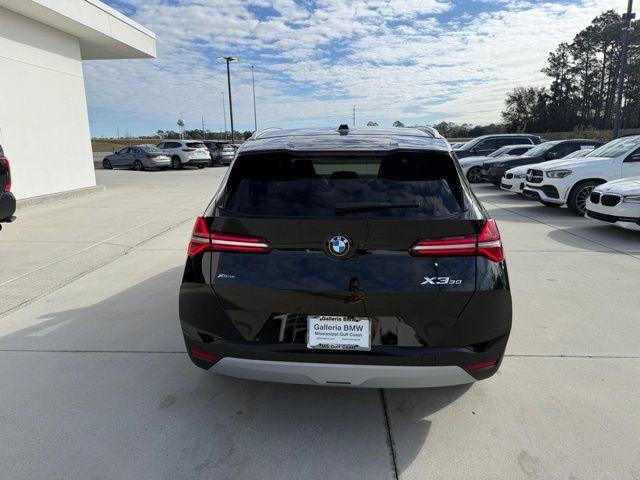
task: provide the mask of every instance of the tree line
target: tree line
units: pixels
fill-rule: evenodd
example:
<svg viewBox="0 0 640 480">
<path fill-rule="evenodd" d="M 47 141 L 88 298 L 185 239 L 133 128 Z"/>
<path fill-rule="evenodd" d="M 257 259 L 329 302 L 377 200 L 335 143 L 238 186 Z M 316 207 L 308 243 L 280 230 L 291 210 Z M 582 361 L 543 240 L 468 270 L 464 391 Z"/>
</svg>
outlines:
<svg viewBox="0 0 640 480">
<path fill-rule="evenodd" d="M 185 130 L 185 139 L 196 140 L 231 140 L 231 132 L 229 131 L 225 132 L 213 131 L 198 129 L 193 129 L 191 130 Z M 180 133 L 172 130 L 159 130 L 155 133 L 157 138 L 166 139 L 180 139 Z M 239 132 L 241 131 L 234 131 L 234 138 L 238 140 L 242 139 L 246 140 L 254 133 L 250 131 Z"/>
<path fill-rule="evenodd" d="M 573 132 L 587 135 L 589 130 L 611 130 L 615 121 L 619 75 L 622 51 L 623 30 L 626 24 L 621 15 L 611 9 L 599 15 L 569 43 L 561 43 L 555 51 L 549 54 L 547 64 L 541 71 L 550 78 L 550 85 L 545 87 L 529 86 L 518 86 L 507 95 L 502 115 L 502 123 L 486 125 L 459 124 L 443 121 L 433 125 L 443 136 L 450 138 L 465 138 L 494 133 L 544 132 Z M 623 94 L 622 129 L 640 128 L 640 20 L 632 21 L 629 39 L 628 59 Z M 405 126 L 399 120 L 392 126 Z M 369 122 L 373 127 L 376 122 Z"/>
<path fill-rule="evenodd" d="M 591 24 L 576 35 L 571 43 L 563 43 L 549 55 L 546 67 L 542 70 L 551 80 L 549 87 L 518 87 L 508 94 L 502 116 L 508 131 L 531 131 L 535 132 L 572 131 L 578 129 L 592 129 L 605 130 L 613 128 L 616 112 L 616 105 L 622 47 L 623 30 L 626 25 L 621 15 L 610 9 L 596 17 Z M 628 60 L 622 105 L 622 128 L 640 128 L 640 21 L 633 21 L 631 27 L 629 41 Z"/>
</svg>

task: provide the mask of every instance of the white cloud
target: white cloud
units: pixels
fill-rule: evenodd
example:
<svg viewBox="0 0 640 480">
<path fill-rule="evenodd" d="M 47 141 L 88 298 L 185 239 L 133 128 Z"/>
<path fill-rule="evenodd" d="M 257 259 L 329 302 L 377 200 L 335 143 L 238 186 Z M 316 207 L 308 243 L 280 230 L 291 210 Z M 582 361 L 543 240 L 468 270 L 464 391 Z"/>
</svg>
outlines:
<svg viewBox="0 0 640 480">
<path fill-rule="evenodd" d="M 498 121 L 505 94 L 515 86 L 546 83 L 546 77 L 540 72 L 548 55 L 560 42 L 568 41 L 602 11 L 612 8 L 624 10 L 625 0 L 578 0 L 572 4 L 561 1 L 482 0 L 475 6 L 494 3 L 484 14 L 454 15 L 448 21 L 446 13 L 460 10 L 452 0 L 318 0 L 311 9 L 306 2 L 290 0 L 181 0 L 172 5 L 166 0 L 127 0 L 136 10 L 135 19 L 158 34 L 158 60 L 132 61 L 88 62 L 85 67 L 90 105 L 100 116 L 91 120 L 96 124 L 122 114 L 158 122 L 158 128 L 171 127 L 180 112 L 197 125 L 201 115 L 222 124 L 220 91 L 227 91 L 224 64 L 214 59 L 219 54 L 236 54 L 243 61 L 233 65 L 234 115 L 238 128 L 249 129 L 253 123 L 250 64 L 255 64 L 260 125 L 286 125 L 335 124 L 349 119 L 352 106 L 357 104 L 360 119 L 390 123 L 397 118 L 409 123 L 443 119 L 478 123 Z M 256 12 L 274 12 L 259 16 Z"/>
</svg>

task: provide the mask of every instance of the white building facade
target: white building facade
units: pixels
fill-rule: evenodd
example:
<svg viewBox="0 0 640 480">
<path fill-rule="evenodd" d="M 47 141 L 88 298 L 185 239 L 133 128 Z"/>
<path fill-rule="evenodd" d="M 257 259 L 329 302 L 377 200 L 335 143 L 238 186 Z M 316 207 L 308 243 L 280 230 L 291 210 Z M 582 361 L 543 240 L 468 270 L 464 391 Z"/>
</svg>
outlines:
<svg viewBox="0 0 640 480">
<path fill-rule="evenodd" d="M 13 186 L 12 191 L 18 200 L 96 186 L 82 65 L 82 60 L 137 58 L 154 58 L 156 54 L 156 41 L 153 33 L 98 0 L 0 0 L 0 143 L 11 163 Z"/>
</svg>

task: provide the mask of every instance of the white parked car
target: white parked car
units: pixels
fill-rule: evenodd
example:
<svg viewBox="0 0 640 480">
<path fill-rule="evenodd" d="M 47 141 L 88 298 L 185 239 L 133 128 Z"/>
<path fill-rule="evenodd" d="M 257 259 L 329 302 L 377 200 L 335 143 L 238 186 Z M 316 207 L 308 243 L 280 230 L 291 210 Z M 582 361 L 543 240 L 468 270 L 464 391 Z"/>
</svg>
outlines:
<svg viewBox="0 0 640 480">
<path fill-rule="evenodd" d="M 526 165 L 515 167 L 505 172 L 501 180 L 500 188 L 503 190 L 508 191 L 522 195 L 525 184 L 526 172 L 531 168 L 536 168 L 536 165 Z M 595 151 L 591 149 L 580 149 L 582 150 L 577 150 L 562 158 L 564 160 L 572 158 L 583 157 Z"/>
<path fill-rule="evenodd" d="M 532 168 L 536 168 L 537 164 L 532 165 L 528 165 L 515 167 L 505 172 L 501 180 L 500 189 L 519 194 L 521 195 L 525 184 L 525 179 L 528 169 Z"/>
<path fill-rule="evenodd" d="M 207 165 L 209 165 L 211 160 L 209 151 L 205 144 L 200 141 L 194 140 L 165 140 L 156 146 L 171 158 L 171 167 L 176 170 L 188 166 L 194 166 L 198 168 L 203 168 Z"/>
<path fill-rule="evenodd" d="M 536 199 L 545 205 L 555 207 L 566 204 L 570 210 L 579 215 L 584 215 L 587 201 L 594 187 L 612 180 L 640 175 L 640 135 L 618 138 L 606 144 L 582 158 L 562 159 L 546 162 L 528 170 L 523 194 L 528 197 Z"/>
<path fill-rule="evenodd" d="M 640 177 L 633 177 L 616 180 L 602 184 L 593 189 L 586 205 L 586 216 L 598 220 L 604 221 L 623 228 L 633 230 L 640 231 Z"/>
<path fill-rule="evenodd" d="M 508 156 L 521 156 L 534 147 L 536 145 L 530 144 L 521 144 L 517 145 L 510 145 L 502 147 L 488 155 L 466 157 L 459 159 L 460 166 L 470 183 L 479 183 L 483 181 L 480 174 L 483 163 L 488 160 Z"/>
</svg>

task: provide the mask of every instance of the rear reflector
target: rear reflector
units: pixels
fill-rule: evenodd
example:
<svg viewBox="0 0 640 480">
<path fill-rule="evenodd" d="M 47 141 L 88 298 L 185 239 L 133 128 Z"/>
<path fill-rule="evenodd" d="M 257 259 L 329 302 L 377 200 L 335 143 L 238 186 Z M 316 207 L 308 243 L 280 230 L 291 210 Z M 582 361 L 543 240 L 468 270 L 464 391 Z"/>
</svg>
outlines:
<svg viewBox="0 0 640 480">
<path fill-rule="evenodd" d="M 193 256 L 205 251 L 213 251 L 239 253 L 268 253 L 272 247 L 263 239 L 259 237 L 247 236 L 215 232 L 210 232 L 203 217 L 197 217 L 193 230 L 191 240 L 188 247 L 188 255 Z"/>
<path fill-rule="evenodd" d="M 481 231 L 477 236 L 473 235 L 426 240 L 420 241 L 410 248 L 410 254 L 416 256 L 473 256 L 478 255 L 483 256 L 495 262 L 499 262 L 505 259 L 499 232 L 496 223 L 492 218 L 485 222 Z"/>
<path fill-rule="evenodd" d="M 221 358 L 219 356 L 212 354 L 207 353 L 200 350 L 195 349 L 191 349 L 191 353 L 195 356 L 213 363 L 217 362 Z"/>
<path fill-rule="evenodd" d="M 486 362 L 472 365 L 464 367 L 468 372 L 479 370 L 485 368 L 492 367 L 496 365 L 497 361 L 488 361 L 490 362 Z"/>
</svg>

